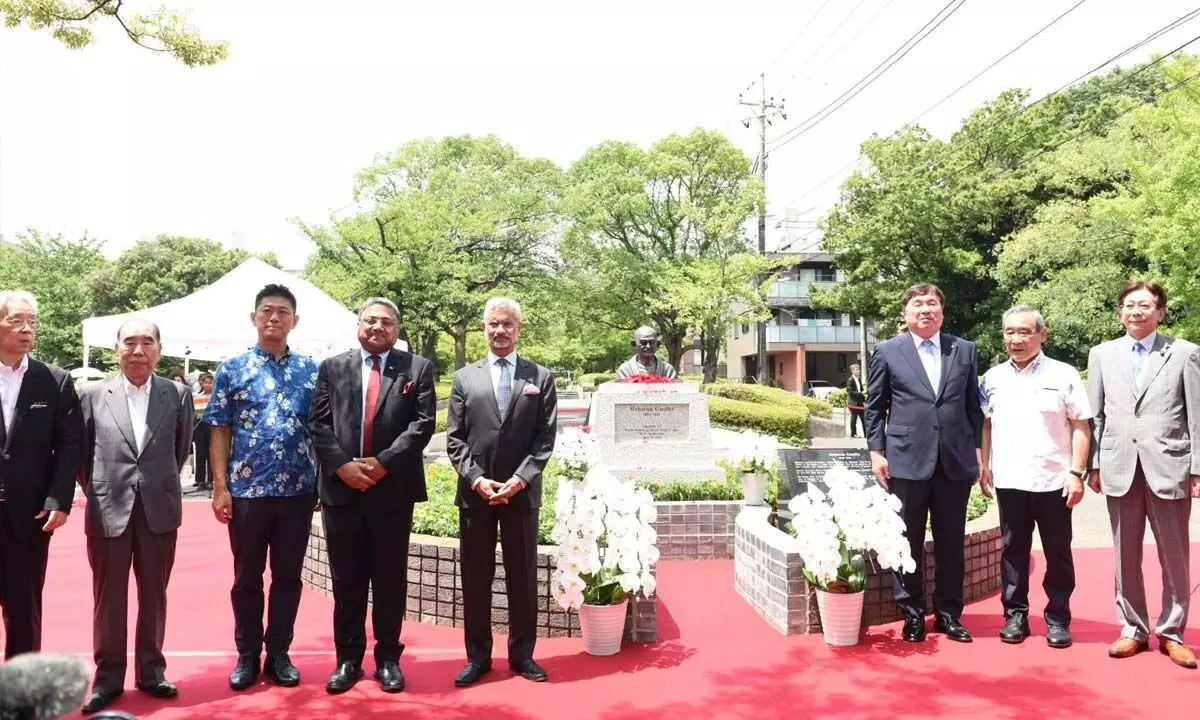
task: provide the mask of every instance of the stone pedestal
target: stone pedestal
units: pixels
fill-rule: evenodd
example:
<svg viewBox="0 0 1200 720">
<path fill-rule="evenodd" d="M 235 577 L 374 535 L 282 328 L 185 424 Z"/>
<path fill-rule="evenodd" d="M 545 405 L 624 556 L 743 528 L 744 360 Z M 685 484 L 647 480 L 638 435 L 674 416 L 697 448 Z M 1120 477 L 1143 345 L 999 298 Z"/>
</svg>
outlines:
<svg viewBox="0 0 1200 720">
<path fill-rule="evenodd" d="M 696 385 L 685 383 L 644 384 L 611 382 L 601 385 L 593 397 L 590 417 L 591 431 L 596 441 L 600 460 L 617 478 L 631 475 L 640 480 L 723 480 L 726 474 L 714 462 L 707 398 Z"/>
</svg>

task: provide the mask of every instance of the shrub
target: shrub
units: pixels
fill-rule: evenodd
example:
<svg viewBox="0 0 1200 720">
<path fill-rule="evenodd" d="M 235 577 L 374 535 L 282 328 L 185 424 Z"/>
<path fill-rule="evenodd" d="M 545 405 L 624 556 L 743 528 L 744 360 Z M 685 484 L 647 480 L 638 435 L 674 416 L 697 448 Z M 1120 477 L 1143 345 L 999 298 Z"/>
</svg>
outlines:
<svg viewBox="0 0 1200 720">
<path fill-rule="evenodd" d="M 579 376 L 579 384 L 585 388 L 589 387 L 593 389 L 599 385 L 616 379 L 616 373 L 590 373 Z"/>
<path fill-rule="evenodd" d="M 828 400 L 832 407 L 845 408 L 848 403 L 848 391 L 844 388 L 840 388 L 830 394 Z"/>
<path fill-rule="evenodd" d="M 768 405 L 716 396 L 711 396 L 709 400 L 709 413 L 712 424 L 735 430 L 749 429 L 777 436 L 782 441 L 793 445 L 797 439 L 807 438 L 810 411 L 806 404 L 800 403 L 794 407 L 774 405 Z"/>
<path fill-rule="evenodd" d="M 811 414 L 814 416 L 828 419 L 832 417 L 833 409 L 834 406 L 829 402 L 819 398 L 802 396 L 801 399 L 807 406 Z"/>
<path fill-rule="evenodd" d="M 714 383 L 703 386 L 704 392 L 710 395 L 750 403 L 809 409 L 804 397 L 790 391 L 777 389 L 754 384 L 732 383 L 718 384 Z"/>
<path fill-rule="evenodd" d="M 727 501 L 742 500 L 744 495 L 739 473 L 738 482 L 714 480 L 691 482 L 677 480 L 659 481 L 637 481 L 637 486 L 648 489 L 656 501 Z"/>
<path fill-rule="evenodd" d="M 435 417 L 435 428 L 434 432 L 437 433 L 445 432 L 447 430 L 448 422 L 448 409 L 437 410 Z"/>
</svg>

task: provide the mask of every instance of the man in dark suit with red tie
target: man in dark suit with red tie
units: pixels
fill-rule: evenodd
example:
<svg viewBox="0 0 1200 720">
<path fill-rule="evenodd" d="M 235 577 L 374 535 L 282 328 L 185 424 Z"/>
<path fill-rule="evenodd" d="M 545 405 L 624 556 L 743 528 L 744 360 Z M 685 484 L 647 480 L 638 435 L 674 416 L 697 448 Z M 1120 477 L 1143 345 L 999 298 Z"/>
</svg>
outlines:
<svg viewBox="0 0 1200 720">
<path fill-rule="evenodd" d="M 41 649 L 42 597 L 50 539 L 54 530 L 66 523 L 70 511 L 80 459 L 83 428 L 79 402 L 68 372 L 28 357 L 35 343 L 37 324 L 37 304 L 30 292 L 0 291 L 0 433 L 0 605 L 3 609 L 5 658 Z"/>
<path fill-rule="evenodd" d="M 318 487 L 335 599 L 334 626 L 337 666 L 325 687 L 332 695 L 350 690 L 363 675 L 362 662 L 366 647 L 365 625 L 369 585 L 371 590 L 376 678 L 384 692 L 401 692 L 406 684 L 399 666 L 401 625 L 405 614 L 408 546 L 415 503 L 427 500 L 422 452 L 434 433 L 436 405 L 432 365 L 425 358 L 394 348 L 398 336 L 399 310 L 386 298 L 369 298 L 360 308 L 358 334 L 361 348 L 324 360 L 320 366 L 308 423 L 319 466 Z"/>
</svg>

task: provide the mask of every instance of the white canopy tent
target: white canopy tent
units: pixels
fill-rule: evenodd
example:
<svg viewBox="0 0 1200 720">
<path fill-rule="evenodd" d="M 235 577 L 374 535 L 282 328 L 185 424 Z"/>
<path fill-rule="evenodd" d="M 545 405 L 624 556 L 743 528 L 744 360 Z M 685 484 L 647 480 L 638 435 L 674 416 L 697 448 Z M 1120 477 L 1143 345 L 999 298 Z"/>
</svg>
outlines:
<svg viewBox="0 0 1200 720">
<path fill-rule="evenodd" d="M 90 347 L 114 348 L 119 327 L 127 320 L 135 317 L 150 320 L 160 327 L 163 355 L 194 360 L 218 361 L 241 353 L 256 344 L 257 334 L 250 320 L 256 293 L 268 284 L 275 283 L 288 287 L 296 297 L 299 322 L 289 336 L 288 344 L 291 349 L 319 360 L 358 346 L 356 315 L 309 282 L 252 257 L 212 284 L 182 298 L 142 310 L 114 315 L 88 318 L 83 321 L 83 365 L 88 367 Z"/>
</svg>

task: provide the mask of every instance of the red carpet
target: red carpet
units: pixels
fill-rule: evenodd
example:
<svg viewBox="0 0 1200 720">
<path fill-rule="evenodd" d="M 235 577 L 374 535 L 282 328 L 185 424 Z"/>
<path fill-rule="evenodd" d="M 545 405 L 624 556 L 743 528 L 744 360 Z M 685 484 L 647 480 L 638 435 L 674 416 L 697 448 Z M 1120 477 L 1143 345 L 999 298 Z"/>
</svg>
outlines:
<svg viewBox="0 0 1200 720">
<path fill-rule="evenodd" d="M 999 600 L 993 598 L 969 607 L 963 621 L 977 636 L 973 645 L 954 644 L 936 635 L 920 646 L 900 642 L 896 624 L 869 630 L 859 648 L 831 649 L 817 636 L 784 638 L 768 627 L 732 590 L 732 561 L 659 563 L 660 644 L 628 647 L 614 658 L 594 658 L 583 653 L 580 639 L 539 640 L 537 657 L 551 675 L 548 683 L 536 685 L 510 674 L 503 657 L 504 640 L 498 638 L 495 671 L 476 687 L 458 691 L 451 681 L 464 662 L 460 630 L 407 623 L 404 632 L 407 691 L 394 697 L 383 694 L 369 677 L 345 696 L 328 697 L 322 686 L 332 667 L 331 600 L 316 593 L 305 593 L 292 654 L 305 679 L 300 688 L 284 689 L 262 684 L 244 694 L 229 691 L 226 678 L 233 663 L 231 614 L 228 597 L 232 569 L 226 534 L 203 503 L 187 503 L 172 585 L 167 638 L 168 676 L 181 687 L 178 699 L 157 702 L 132 690 L 132 674 L 116 707 L 147 719 L 204 718 L 239 720 L 298 718 L 544 718 L 742 718 L 758 720 L 824 717 L 893 719 L 898 717 L 995 718 L 1155 717 L 1169 712 L 1191 714 L 1200 704 L 1200 672 L 1178 669 L 1156 651 L 1121 661 L 1106 658 L 1105 648 L 1117 635 L 1112 598 L 1111 552 L 1105 549 L 1076 552 L 1079 586 L 1074 599 L 1074 648 L 1051 651 L 1039 635 L 1019 647 L 999 643 Z M 45 612 L 45 651 L 90 654 L 92 607 L 80 512 L 52 543 Z M 1155 613 L 1160 592 L 1153 550 L 1147 547 L 1148 594 Z M 1193 577 L 1200 583 L 1200 545 L 1193 545 Z M 1191 640 L 1200 639 L 1200 625 L 1193 614 Z M 1046 600 L 1036 588 L 1032 601 L 1039 609 Z M 1034 633 L 1044 633 L 1044 625 L 1036 619 Z"/>
</svg>

